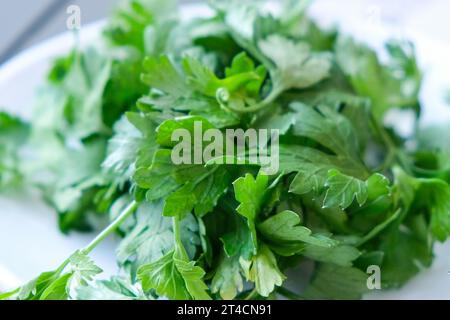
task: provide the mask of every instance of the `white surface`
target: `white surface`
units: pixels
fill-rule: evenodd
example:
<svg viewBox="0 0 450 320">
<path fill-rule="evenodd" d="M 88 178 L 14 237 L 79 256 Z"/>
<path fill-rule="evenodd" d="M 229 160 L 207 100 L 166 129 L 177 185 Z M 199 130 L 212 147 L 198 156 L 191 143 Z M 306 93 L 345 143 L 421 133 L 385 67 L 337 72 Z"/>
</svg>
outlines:
<svg viewBox="0 0 450 320">
<path fill-rule="evenodd" d="M 12 287 L 35 276 L 42 271 L 53 269 L 70 254 L 75 250 L 86 245 L 94 235 L 73 235 L 69 237 L 60 234 L 56 226 L 56 217 L 41 201 L 27 197 L 15 198 L 0 196 L 0 287 Z M 22 54 L 0 69 L 0 106 L 7 106 L 11 110 L 25 117 L 30 114 L 34 93 L 44 77 L 53 58 L 69 50 L 73 43 L 71 34 L 64 34 Z M 416 42 L 421 65 L 428 71 L 422 95 L 426 111 L 425 116 L 428 123 L 450 119 L 449 113 L 442 101 L 443 89 L 450 85 L 450 46 L 441 42 L 434 42 L 417 32 L 409 30 L 408 36 Z M 435 248 L 437 257 L 432 268 L 424 271 L 401 290 L 379 293 L 369 296 L 370 298 L 403 299 L 450 299 L 450 279 L 448 275 L 450 268 L 450 245 L 440 245 Z M 380 26 L 375 26 L 350 19 L 344 12 L 332 9 L 337 6 L 329 1 L 321 1 L 322 4 L 314 5 L 312 11 L 314 15 L 329 23 L 338 19 L 344 30 L 349 30 L 378 45 L 389 33 Z M 115 271 L 114 253 L 115 243 L 111 238 L 94 252 L 93 258 L 108 274 Z M 101 23 L 83 28 L 81 36 L 82 43 L 90 43 L 98 34 Z M 185 17 L 207 13 L 204 8 L 190 6 L 182 11 Z"/>
</svg>

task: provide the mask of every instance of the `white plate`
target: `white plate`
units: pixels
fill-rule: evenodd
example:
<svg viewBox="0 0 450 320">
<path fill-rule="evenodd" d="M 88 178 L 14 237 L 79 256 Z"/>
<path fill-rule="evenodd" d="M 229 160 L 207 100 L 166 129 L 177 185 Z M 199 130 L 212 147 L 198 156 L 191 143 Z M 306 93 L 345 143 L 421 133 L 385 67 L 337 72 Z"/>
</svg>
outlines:
<svg viewBox="0 0 450 320">
<path fill-rule="evenodd" d="M 0 290 L 12 288 L 34 277 L 40 272 L 53 269 L 75 250 L 86 245 L 94 235 L 91 234 L 72 234 L 66 237 L 58 231 L 55 214 L 37 198 L 21 197 L 17 199 L 0 195 Z M 35 91 L 42 82 L 53 59 L 69 51 L 73 45 L 73 37 L 70 32 L 54 38 L 24 52 L 0 68 L 0 106 L 25 118 L 29 117 Z M 450 81 L 450 46 L 429 40 L 418 32 L 407 36 L 416 42 L 420 64 L 428 71 L 422 94 L 425 110 L 425 123 L 433 123 L 450 119 L 450 110 L 443 101 L 442 96 Z M 450 268 L 450 245 L 436 245 L 436 258 L 433 267 L 424 271 L 400 290 L 372 294 L 367 297 L 377 299 L 450 299 L 450 279 L 448 275 Z M 325 23 L 338 22 L 344 30 L 359 31 L 356 35 L 369 41 L 378 46 L 388 33 L 382 28 L 373 28 L 367 25 L 361 29 L 359 22 L 348 18 L 348 13 L 337 10 L 327 1 L 315 4 L 312 9 L 312 13 Z M 112 274 L 116 271 L 114 253 L 116 245 L 115 239 L 109 239 L 93 253 L 93 258 L 105 271 L 105 275 Z M 103 21 L 83 28 L 80 37 L 82 45 L 90 43 L 99 36 Z M 203 6 L 192 5 L 183 7 L 182 12 L 184 18 L 208 14 L 210 12 Z"/>
</svg>

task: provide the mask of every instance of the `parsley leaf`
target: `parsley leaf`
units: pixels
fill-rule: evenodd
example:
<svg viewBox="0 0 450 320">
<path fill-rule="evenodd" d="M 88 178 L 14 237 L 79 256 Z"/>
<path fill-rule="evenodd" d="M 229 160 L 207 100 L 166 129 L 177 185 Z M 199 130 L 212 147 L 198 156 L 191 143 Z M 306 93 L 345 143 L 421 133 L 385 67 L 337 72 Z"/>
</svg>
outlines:
<svg viewBox="0 0 450 320">
<path fill-rule="evenodd" d="M 140 267 L 138 275 L 142 282 L 143 289 L 147 291 L 151 289 L 155 289 L 158 295 L 167 297 L 171 299 L 180 300 L 196 299 L 200 300 L 211 299 L 206 292 L 207 288 L 202 279 L 205 274 L 204 270 L 193 262 L 188 260 L 187 254 L 181 246 L 177 244 L 173 250 L 157 261 Z"/>
<path fill-rule="evenodd" d="M 308 299 L 318 300 L 323 299 L 344 299 L 348 300 L 355 299 L 360 299 L 364 293 L 368 292 L 366 281 L 367 283 L 367 274 L 356 268 L 340 267 L 334 265 L 324 264 L 319 267 L 314 276 L 310 286 L 303 295 Z"/>
<path fill-rule="evenodd" d="M 249 261 L 241 259 L 241 264 L 247 279 L 255 283 L 257 292 L 264 297 L 268 297 L 274 290 L 276 286 L 281 286 L 286 277 L 281 272 L 278 267 L 276 258 L 268 246 L 262 244 L 258 249 L 258 254 Z"/>
<path fill-rule="evenodd" d="M 275 90 L 280 91 L 285 91 L 293 88 L 304 89 L 316 84 L 329 76 L 331 66 L 331 62 L 329 56 L 322 54 L 312 54 L 308 43 L 295 43 L 287 39 L 277 35 L 271 35 L 266 39 L 259 42 L 259 47 L 264 55 L 273 61 L 276 67 L 272 69 L 272 74 Z"/>
<path fill-rule="evenodd" d="M 258 245 L 256 230 L 256 222 L 257 216 L 260 212 L 266 193 L 266 190 L 268 186 L 268 176 L 260 173 L 255 179 L 252 175 L 248 174 L 244 177 L 240 178 L 233 183 L 236 200 L 240 202 L 237 212 L 247 219 L 248 226 L 250 230 L 254 248 L 254 252 L 256 252 Z"/>
<path fill-rule="evenodd" d="M 223 255 L 211 284 L 211 289 L 212 293 L 220 293 L 220 296 L 225 300 L 231 300 L 235 298 L 238 293 L 242 291 L 244 286 L 241 271 L 239 260 L 237 257 L 228 257 Z"/>
<path fill-rule="evenodd" d="M 258 230 L 270 241 L 281 243 L 301 242 L 323 247 L 331 247 L 336 246 L 337 242 L 324 236 L 318 235 L 312 235 L 312 231 L 305 227 L 299 225 L 301 221 L 300 217 L 295 212 L 289 211 L 284 211 L 266 220 L 258 226 Z"/>
<path fill-rule="evenodd" d="M 100 280 L 96 282 L 90 286 L 84 286 L 77 289 L 76 296 L 77 300 L 141 300 L 147 299 L 146 295 L 138 288 L 132 284 L 126 279 L 122 277 L 114 277 L 109 280 Z"/>
<path fill-rule="evenodd" d="M 92 278 L 103 271 L 93 263 L 86 255 L 79 251 L 76 251 L 67 261 L 67 272 L 63 274 L 60 270 L 42 273 L 36 278 L 15 291 L 14 295 L 16 299 L 21 300 L 65 300 L 69 298 L 71 293 L 71 288 L 75 288 L 86 285 Z"/>
<path fill-rule="evenodd" d="M 416 111 L 419 104 L 418 95 L 422 79 L 422 75 L 415 59 L 414 46 L 410 43 L 404 43 L 392 42 L 387 45 L 388 51 L 392 59 L 391 64 L 387 66 L 382 66 L 376 53 L 365 45 L 358 44 L 348 37 L 340 37 L 337 42 L 336 47 L 336 57 L 339 64 L 349 80 L 357 94 L 370 98 L 373 104 L 373 112 L 378 119 L 382 119 L 387 111 L 392 108 L 411 108 Z"/>
</svg>

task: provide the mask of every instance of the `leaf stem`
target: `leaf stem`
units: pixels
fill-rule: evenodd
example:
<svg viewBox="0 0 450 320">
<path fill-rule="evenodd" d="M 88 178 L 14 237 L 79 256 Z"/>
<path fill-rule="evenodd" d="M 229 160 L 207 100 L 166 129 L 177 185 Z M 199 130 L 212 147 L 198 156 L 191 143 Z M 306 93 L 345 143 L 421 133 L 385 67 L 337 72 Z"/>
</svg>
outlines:
<svg viewBox="0 0 450 320">
<path fill-rule="evenodd" d="M 369 233 L 360 240 L 356 245 L 356 247 L 360 247 L 368 242 L 374 238 L 386 228 L 393 222 L 399 218 L 402 212 L 402 209 L 398 209 L 395 213 L 386 220 L 372 229 Z"/>
<path fill-rule="evenodd" d="M 174 237 L 175 241 L 178 246 L 183 247 L 182 242 L 181 236 L 181 232 L 180 221 L 178 217 L 173 217 L 173 229 Z"/>
<path fill-rule="evenodd" d="M 375 119 L 373 115 L 371 117 L 371 122 L 375 130 L 381 139 L 384 143 L 388 150 L 388 153 L 385 160 L 380 169 L 380 171 L 382 171 L 390 167 L 395 160 L 397 156 L 397 147 L 392 139 L 386 131 L 385 128 L 381 126 L 379 122 Z"/>
<path fill-rule="evenodd" d="M 182 242 L 181 233 L 181 226 L 180 219 L 177 217 L 173 217 L 173 231 L 175 246 L 174 251 L 175 249 L 174 258 L 176 258 L 187 262 L 189 261 L 189 257 L 186 251 Z"/>
<path fill-rule="evenodd" d="M 272 90 L 270 94 L 262 101 L 261 102 L 249 107 L 238 107 L 231 105 L 225 105 L 225 107 L 234 112 L 242 114 L 248 113 L 252 113 L 260 111 L 267 107 L 275 101 L 283 91 L 284 90 L 275 89 L 277 90 Z"/>
<path fill-rule="evenodd" d="M 105 239 L 111 234 L 116 231 L 119 226 L 132 214 L 134 213 L 140 203 L 133 201 L 127 208 L 123 210 L 121 214 L 106 228 L 87 246 L 80 251 L 87 255 Z"/>
<path fill-rule="evenodd" d="M 68 258 L 56 269 L 55 274 L 55 278 L 59 277 L 66 267 L 70 262 L 70 257 Z"/>
<path fill-rule="evenodd" d="M 133 201 L 109 226 L 105 229 L 86 247 L 79 251 L 84 254 L 88 255 L 92 250 L 113 232 L 136 210 L 139 204 L 135 201 Z M 53 278 L 55 279 L 59 277 L 70 262 L 71 257 L 69 257 L 56 269 Z"/>
</svg>

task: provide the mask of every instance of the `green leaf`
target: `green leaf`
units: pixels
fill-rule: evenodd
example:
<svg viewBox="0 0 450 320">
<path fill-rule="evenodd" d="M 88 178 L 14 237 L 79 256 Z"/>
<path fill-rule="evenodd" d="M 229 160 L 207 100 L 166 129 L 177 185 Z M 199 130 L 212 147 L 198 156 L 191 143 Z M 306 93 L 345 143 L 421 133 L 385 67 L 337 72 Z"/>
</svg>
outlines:
<svg viewBox="0 0 450 320">
<path fill-rule="evenodd" d="M 432 247 L 429 241 L 426 222 L 422 214 L 405 223 L 405 227 L 401 228 L 394 224 L 389 231 L 381 239 L 380 249 L 384 252 L 383 262 L 381 266 L 382 274 L 382 280 L 383 286 L 387 288 L 400 287 L 426 267 L 430 266 L 433 258 Z"/>
<path fill-rule="evenodd" d="M 250 230 L 245 222 L 243 217 L 237 215 L 233 212 L 231 217 L 226 216 L 227 226 L 232 230 L 221 237 L 221 241 L 223 242 L 225 252 L 228 257 L 242 256 L 249 260 L 253 256 L 254 252 L 254 246 L 252 236 Z"/>
<path fill-rule="evenodd" d="M 186 117 L 181 117 L 164 121 L 157 129 L 157 143 L 163 147 L 173 147 L 179 143 L 179 141 L 173 141 L 172 138 L 174 131 L 179 130 L 187 130 L 190 134 L 191 137 L 195 138 L 195 130 L 196 126 L 198 126 L 197 130 L 201 129 L 200 134 L 203 139 L 203 133 L 210 129 L 215 127 L 205 119 L 201 117 L 197 116 L 188 116 Z M 193 140 L 191 145 L 194 145 Z"/>
<path fill-rule="evenodd" d="M 237 294 L 243 290 L 243 281 L 241 273 L 241 269 L 238 257 L 228 257 L 223 254 L 221 260 L 218 266 L 211 284 L 211 289 L 212 293 L 219 293 L 221 298 L 225 300 L 232 300 L 236 298 Z"/>
<path fill-rule="evenodd" d="M 316 261 L 321 262 L 332 264 L 344 267 L 349 267 L 353 265 L 353 263 L 361 254 L 358 249 L 349 245 L 341 244 L 334 247 L 329 248 L 316 246 L 312 245 L 307 245 L 304 249 L 301 254 L 311 259 Z"/>
<path fill-rule="evenodd" d="M 376 226 L 358 242 L 358 246 L 360 246 L 371 240 L 381 233 L 397 220 L 401 215 L 402 211 L 400 209 L 395 212 L 395 213 L 391 215 L 384 221 L 380 224 Z"/>
<path fill-rule="evenodd" d="M 306 194 L 312 191 L 319 195 L 324 188 L 328 177 L 328 172 L 336 169 L 347 175 L 361 179 L 367 178 L 368 174 L 359 154 L 359 144 L 358 137 L 351 122 L 344 116 L 326 106 L 320 106 L 315 108 L 299 103 L 295 103 L 290 106 L 297 111 L 297 119 L 292 132 L 298 136 L 307 138 L 318 144 L 315 147 L 280 144 L 280 171 L 285 173 L 298 172 L 291 184 L 290 191 L 297 194 Z"/>
<path fill-rule="evenodd" d="M 137 170 L 134 176 L 134 179 L 139 187 L 147 190 L 147 199 L 152 201 L 164 198 L 166 204 L 162 215 L 169 216 L 179 216 L 181 219 L 193 210 L 197 216 L 201 217 L 212 211 L 216 205 L 219 199 L 227 190 L 229 183 L 229 175 L 224 166 L 205 167 L 202 165 L 175 165 L 172 160 L 172 151 L 167 149 L 161 149 L 156 152 L 152 164 L 149 169 L 144 167 Z"/>
<path fill-rule="evenodd" d="M 217 92 L 220 88 L 224 88 L 230 93 L 234 93 L 242 88 L 248 88 L 251 94 L 257 94 L 265 78 L 265 69 L 255 69 L 254 65 L 252 66 L 249 58 L 239 55 L 233 60 L 234 65 L 230 68 L 226 70 L 226 78 L 220 80 L 214 73 L 214 72 L 197 60 L 190 57 L 185 58 L 183 61 L 183 67 L 190 85 L 194 90 L 210 97 L 216 97 Z M 247 61 L 238 61 L 244 59 Z M 245 64 L 244 68 L 241 64 Z"/>
<path fill-rule="evenodd" d="M 75 287 L 84 286 L 94 279 L 95 276 L 103 272 L 103 270 L 97 266 L 95 264 L 88 256 L 78 250 L 77 252 L 72 255 L 69 260 L 70 261 L 69 266 L 70 271 L 71 269 L 71 279 L 70 277 L 71 286 Z"/>
<path fill-rule="evenodd" d="M 175 169 L 171 159 L 171 151 L 166 149 L 162 149 L 155 152 L 153 162 L 149 168 L 143 167 L 137 169 L 133 177 L 134 180 L 140 188 L 150 190 L 147 194 L 147 198 L 150 200 L 156 200 L 165 197 L 173 191 L 177 189 L 178 185 L 175 179 L 172 175 Z"/>
<path fill-rule="evenodd" d="M 297 118 L 295 113 L 284 113 L 284 110 L 279 112 L 281 114 L 270 113 L 272 114 L 265 116 L 267 117 L 259 118 L 258 120 L 254 125 L 256 129 L 272 129 L 279 130 L 280 135 L 286 134 L 293 125 L 297 122 Z"/>
<path fill-rule="evenodd" d="M 146 164 L 153 159 L 153 155 L 157 149 L 156 137 L 157 115 L 153 115 L 154 117 L 150 119 L 150 115 L 144 116 L 137 113 L 128 113 L 118 121 L 114 128 L 115 133 L 108 143 L 107 156 L 102 165 L 103 169 L 108 173 L 115 184 L 121 186 L 130 180 L 136 168 Z"/>
<path fill-rule="evenodd" d="M 87 284 L 94 279 L 92 278 L 103 271 L 93 263 L 91 259 L 81 252 L 77 251 L 65 262 L 67 271 L 62 273 L 63 270 L 47 272 L 42 273 L 36 278 L 26 284 L 15 291 L 14 295 L 8 297 L 19 300 L 66 300 L 70 298 L 71 289 L 76 289 Z"/>
<path fill-rule="evenodd" d="M 241 215 L 246 218 L 251 234 L 255 253 L 258 246 L 255 223 L 256 223 L 257 216 L 260 212 L 266 193 L 268 185 L 268 176 L 261 173 L 255 178 L 250 174 L 240 178 L 233 183 L 235 195 L 236 199 L 240 204 L 236 210 Z"/>
<path fill-rule="evenodd" d="M 270 218 L 258 225 L 258 229 L 265 238 L 269 241 L 281 244 L 286 243 L 298 242 L 311 244 L 316 246 L 329 248 L 336 246 L 338 242 L 322 235 L 313 235 L 311 230 L 301 225 L 301 219 L 297 213 L 290 211 L 284 211 Z"/>
<path fill-rule="evenodd" d="M 205 275 L 205 271 L 200 267 L 195 265 L 195 262 L 191 261 L 186 261 L 186 259 L 175 252 L 174 258 L 174 262 L 178 271 L 179 271 L 184 280 L 186 288 L 193 299 L 198 300 L 209 300 L 211 299 L 207 292 L 208 286 L 204 283 L 203 279 Z"/>
<path fill-rule="evenodd" d="M 434 237 L 444 243 L 450 235 L 450 185 L 441 180 L 425 179 L 419 179 L 420 186 L 416 194 L 416 197 L 412 207 L 415 210 L 419 211 L 424 208 L 431 218 L 430 225 L 431 231 Z"/>
<path fill-rule="evenodd" d="M 71 273 L 67 273 L 58 278 L 54 281 L 47 287 L 45 289 L 42 293 L 42 294 L 39 298 L 39 300 L 67 300 L 69 296 L 68 293 L 68 288 L 69 282 L 72 276 L 72 274 Z"/>
<path fill-rule="evenodd" d="M 51 285 L 51 284 L 57 277 L 56 273 L 53 271 L 49 272 L 45 272 L 41 273 L 38 277 L 30 281 L 18 289 L 17 296 L 16 295 L 17 300 L 38 300 L 46 288 Z"/>
<path fill-rule="evenodd" d="M 328 178 L 324 186 L 328 187 L 324 201 L 324 207 L 330 208 L 339 206 L 343 210 L 347 209 L 353 202 L 356 199 L 360 207 L 364 205 L 367 201 L 372 202 L 383 196 L 386 196 L 390 194 L 390 183 L 388 179 L 382 175 L 377 173 L 371 176 L 365 181 L 345 175 L 336 170 L 330 170 L 328 173 Z"/>
<path fill-rule="evenodd" d="M 155 0 L 132 0 L 124 1 L 116 10 L 105 31 L 105 35 L 117 46 L 132 46 L 144 52 L 145 48 L 145 31 L 150 25 L 157 24 L 168 19 L 172 19 L 176 11 L 176 1 L 168 0 L 163 3 Z"/>
<path fill-rule="evenodd" d="M 263 54 L 271 60 L 277 68 L 273 68 L 272 75 L 276 90 L 283 91 L 294 88 L 303 89 L 313 86 L 329 76 L 331 67 L 331 61 L 329 56 L 324 54 L 316 54 L 312 53 L 309 44 L 302 42 L 296 43 L 286 38 L 279 35 L 271 35 L 266 39 L 259 42 L 259 47 Z"/>
<path fill-rule="evenodd" d="M 314 108 L 301 103 L 294 103 L 290 105 L 297 113 L 298 119 L 294 128 L 294 134 L 299 136 L 308 138 L 316 142 L 321 146 L 331 151 L 336 157 L 330 155 L 329 157 L 335 165 L 341 167 L 344 172 L 350 175 L 359 176 L 364 175 L 366 170 L 359 153 L 359 142 L 358 137 L 352 124 L 348 118 L 329 107 L 322 105 Z"/>
<path fill-rule="evenodd" d="M 157 261 L 143 266 L 138 271 L 138 276 L 142 283 L 144 291 L 155 289 L 158 295 L 167 297 L 176 300 L 188 300 L 192 299 L 199 300 L 203 300 L 210 299 L 208 294 L 206 293 L 207 287 L 202 280 L 205 274 L 203 269 L 195 265 L 195 263 L 187 260 L 184 254 L 180 253 L 178 247 Z"/>
<path fill-rule="evenodd" d="M 183 277 L 177 269 L 173 257 L 175 251 L 171 251 L 160 259 L 152 263 L 144 265 L 139 269 L 138 274 L 139 279 L 141 280 L 144 291 L 148 291 L 152 289 L 155 289 L 158 295 L 167 297 L 176 300 L 189 300 L 191 297 L 185 285 Z"/>
<path fill-rule="evenodd" d="M 185 96 L 189 94 L 189 89 L 183 77 L 176 69 L 167 56 L 162 56 L 158 58 L 147 57 L 144 62 L 144 73 L 142 76 L 142 81 L 148 85 L 154 88 L 177 97 Z"/>
<path fill-rule="evenodd" d="M 259 294 L 264 297 L 268 297 L 275 289 L 276 286 L 281 286 L 286 277 L 282 274 L 277 265 L 277 261 L 275 256 L 267 245 L 261 245 L 258 250 L 258 254 L 249 261 L 241 258 L 241 264 L 247 279 L 255 283 L 256 289 Z"/>
<path fill-rule="evenodd" d="M 21 162 L 19 157 L 20 149 L 28 139 L 30 129 L 28 124 L 17 118 L 4 112 L 0 112 L 0 189 L 13 187 L 17 185 L 21 182 L 23 173 L 21 171 Z"/>
<path fill-rule="evenodd" d="M 1 111 L 0 114 L 0 141 L 3 147 L 7 146 L 5 145 L 11 146 L 23 144 L 27 139 L 30 129 L 28 124 L 19 118 L 5 112 Z"/>
<path fill-rule="evenodd" d="M 142 300 L 147 299 L 145 295 L 138 287 L 134 285 L 127 279 L 120 277 L 114 277 L 109 280 L 103 280 L 97 281 L 89 286 L 84 286 L 77 289 L 76 296 L 76 300 L 96 300 L 94 301 L 103 300 Z"/>
<path fill-rule="evenodd" d="M 162 216 L 163 205 L 162 201 L 154 203 L 142 203 L 135 214 L 135 222 L 127 233 L 126 237 L 121 242 L 116 252 L 117 258 L 119 263 L 124 266 L 131 264 L 131 269 L 135 271 L 141 266 L 148 263 L 157 261 L 173 249 L 174 245 L 174 237 L 172 223 L 172 219 Z M 189 257 L 194 257 L 200 244 L 199 234 L 199 227 L 195 219 L 192 215 L 188 215 L 181 223 L 181 235 L 183 244 L 187 252 Z"/>
<path fill-rule="evenodd" d="M 366 185 L 368 190 L 368 202 L 374 201 L 375 200 L 381 197 L 386 195 L 390 195 L 391 193 L 390 181 L 386 177 L 381 174 L 377 173 L 373 175 L 366 181 Z"/>
<path fill-rule="evenodd" d="M 182 187 L 176 191 L 170 194 L 166 199 L 164 208 L 163 215 L 167 217 L 176 217 L 181 220 L 185 218 L 189 213 L 191 213 L 195 205 L 196 205 L 197 199 L 194 193 L 194 186 L 191 184 L 187 184 Z"/>
<path fill-rule="evenodd" d="M 123 116 L 116 124 L 114 128 L 115 133 L 108 143 L 107 157 L 101 166 L 105 169 L 104 170 L 116 173 L 119 177 L 117 184 L 121 185 L 126 182 L 133 172 L 133 167 L 140 144 L 141 136 L 140 132 Z"/>
<path fill-rule="evenodd" d="M 199 116 L 203 118 L 208 120 L 214 127 L 219 128 L 224 128 L 236 126 L 240 124 L 240 117 L 222 107 L 215 99 L 213 100 L 210 98 L 203 97 L 197 99 L 193 101 L 187 105 L 187 110 L 190 110 L 189 114 L 193 116 Z"/>
<path fill-rule="evenodd" d="M 69 133 L 80 139 L 85 138 L 95 133 L 104 132 L 105 128 L 102 117 L 103 95 L 111 75 L 112 65 L 111 60 L 93 49 L 89 49 L 81 55 L 77 55 L 70 70 L 64 79 L 62 86 L 66 95 L 68 96 L 68 105 L 66 106 L 65 113 L 66 120 L 69 124 Z"/>
<path fill-rule="evenodd" d="M 187 183 L 166 198 L 163 214 L 166 216 L 174 216 L 183 217 L 190 212 L 194 211 L 197 216 L 201 217 L 213 211 L 219 199 L 227 190 L 229 181 L 229 176 L 225 168 L 206 168 L 197 166 L 200 171 L 196 171 L 199 175 L 195 181 L 193 176 L 189 178 Z M 189 175 L 196 172 L 194 169 Z M 183 181 L 187 177 L 182 177 Z M 180 207 L 180 203 L 184 204 Z"/>
<path fill-rule="evenodd" d="M 328 188 L 324 202 L 324 207 L 333 207 L 338 206 L 344 209 L 348 208 L 353 202 L 355 198 L 361 207 L 367 200 L 368 196 L 368 191 L 365 182 L 358 179 L 341 174 L 338 170 L 330 170 L 328 174 L 328 179 L 326 183 L 326 187 Z"/>
<path fill-rule="evenodd" d="M 295 171 L 297 173 L 292 182 L 289 191 L 298 195 L 306 194 L 312 191 L 318 195 L 322 189 L 324 189 L 327 178 L 328 171 L 332 169 L 333 166 L 326 157 L 314 150 L 309 148 L 302 147 L 282 146 L 279 153 L 282 155 L 282 168 L 289 172 Z M 318 162 L 309 163 L 315 158 L 323 163 Z M 308 153 L 311 154 L 312 158 L 308 157 Z"/>
<path fill-rule="evenodd" d="M 367 283 L 368 275 L 356 268 L 343 267 L 327 264 L 323 264 L 317 269 L 310 285 L 306 290 L 303 295 L 306 299 L 319 300 L 325 299 L 348 300 L 361 299 L 362 295 L 368 292 Z"/>
<path fill-rule="evenodd" d="M 65 147 L 58 142 L 56 146 L 51 144 L 51 140 L 47 140 L 48 145 L 38 149 L 39 157 L 49 157 L 48 151 L 52 156 L 49 163 L 46 158 L 42 159 L 43 163 L 36 162 L 36 167 L 31 171 L 35 173 L 32 178 L 34 183 L 42 189 L 45 199 L 59 212 L 59 224 L 61 231 L 66 232 L 75 229 L 84 231 L 89 230 L 88 215 L 91 211 L 95 211 L 93 204 L 97 189 L 104 186 L 106 180 L 101 174 L 101 164 L 104 158 L 106 146 L 104 139 L 92 139 L 87 141 L 84 145 L 78 148 L 73 148 Z M 70 171 L 65 170 L 68 167 L 72 167 Z"/>
<path fill-rule="evenodd" d="M 389 65 L 385 66 L 381 64 L 376 53 L 365 45 L 358 44 L 348 37 L 340 37 L 337 42 L 336 47 L 336 56 L 338 64 L 349 80 L 353 88 L 358 95 L 370 98 L 372 102 L 374 116 L 381 120 L 389 109 L 396 108 L 411 108 L 417 111 L 419 107 L 419 98 L 418 96 L 422 80 L 422 74 L 418 67 L 415 57 L 414 46 L 410 43 L 404 43 L 392 42 L 387 45 L 388 51 L 392 59 Z"/>
<path fill-rule="evenodd" d="M 250 78 L 254 78 L 246 84 L 244 89 L 245 93 L 248 97 L 257 98 L 259 94 L 267 74 L 265 67 L 261 65 L 259 66 L 255 66 L 255 62 L 249 58 L 246 52 L 242 52 L 234 57 L 232 62 L 231 67 L 225 69 L 225 73 L 226 77 L 229 81 L 238 79 L 244 75 L 250 76 Z M 226 89 L 230 90 L 232 88 L 229 87 Z"/>
<path fill-rule="evenodd" d="M 0 293 L 0 301 L 5 300 L 7 300 L 11 298 L 15 295 L 17 294 L 18 290 L 17 288 L 16 290 L 9 292 Z"/>
<path fill-rule="evenodd" d="M 439 179 L 412 178 L 402 171 L 396 169 L 397 189 L 401 201 L 402 199 L 407 210 L 417 213 L 424 212 L 430 221 L 430 229 L 433 236 L 441 242 L 445 241 L 450 235 L 450 188 L 449 184 Z"/>
</svg>

